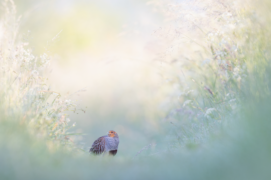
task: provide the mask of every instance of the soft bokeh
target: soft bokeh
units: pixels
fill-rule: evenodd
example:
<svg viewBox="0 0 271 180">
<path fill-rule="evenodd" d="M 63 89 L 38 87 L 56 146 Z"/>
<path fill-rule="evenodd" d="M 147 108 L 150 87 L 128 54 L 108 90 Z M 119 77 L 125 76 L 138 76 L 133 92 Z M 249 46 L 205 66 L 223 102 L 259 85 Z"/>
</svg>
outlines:
<svg viewBox="0 0 271 180">
<path fill-rule="evenodd" d="M 258 3 L 245 0 L 232 1 L 228 0 L 163 0 L 98 0 L 43 0 L 1 0 L 0 43 L 0 179 L 247 179 L 270 179 L 270 111 L 270 49 L 271 24 L 269 8 L 270 2 L 263 0 Z M 102 157 L 90 156 L 88 150 L 95 139 L 106 134 L 110 130 L 114 130 L 119 134 L 120 143 L 117 155 L 113 157 Z"/>
<path fill-rule="evenodd" d="M 161 13 L 157 11 L 145 1 L 86 1 L 61 0 L 57 1 L 42 1 L 16 2 L 18 9 L 18 13 L 22 15 L 20 26 L 22 32 L 21 37 L 29 42 L 29 46 L 33 49 L 33 53 L 37 54 L 47 52 L 54 57 L 51 62 L 51 66 L 47 76 L 52 89 L 65 95 L 71 94 L 83 89 L 83 91 L 69 98 L 76 101 L 80 108 L 84 109 L 85 113 L 81 112 L 77 114 L 71 113 L 71 119 L 77 123 L 76 131 L 86 134 L 82 141 L 86 143 L 85 148 L 89 147 L 96 138 L 105 134 L 112 129 L 117 131 L 121 136 L 120 154 L 132 156 L 141 148 L 153 141 L 154 134 L 159 133 L 161 117 L 159 112 L 162 98 L 159 90 L 161 83 L 161 76 L 155 64 L 151 59 L 159 49 L 159 45 L 155 42 L 153 34 L 163 20 Z"/>
</svg>

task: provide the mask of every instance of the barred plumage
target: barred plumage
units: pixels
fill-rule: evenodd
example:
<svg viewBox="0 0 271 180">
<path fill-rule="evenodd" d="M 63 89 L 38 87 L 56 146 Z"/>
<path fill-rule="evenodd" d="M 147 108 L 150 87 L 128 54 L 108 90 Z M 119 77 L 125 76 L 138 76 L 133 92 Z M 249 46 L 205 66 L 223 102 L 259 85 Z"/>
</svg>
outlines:
<svg viewBox="0 0 271 180">
<path fill-rule="evenodd" d="M 91 150 L 90 148 L 90 152 L 93 152 L 95 154 L 100 154 L 104 152 L 105 148 L 105 138 L 103 137 L 98 138 L 97 141 L 96 139 L 92 145 Z"/>
</svg>

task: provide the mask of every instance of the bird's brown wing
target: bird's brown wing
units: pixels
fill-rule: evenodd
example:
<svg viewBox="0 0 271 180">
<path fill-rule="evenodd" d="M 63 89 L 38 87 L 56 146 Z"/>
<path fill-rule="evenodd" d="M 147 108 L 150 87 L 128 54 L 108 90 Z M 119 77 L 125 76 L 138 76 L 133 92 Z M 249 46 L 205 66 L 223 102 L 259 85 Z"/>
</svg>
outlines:
<svg viewBox="0 0 271 180">
<path fill-rule="evenodd" d="M 100 154 L 104 152 L 105 150 L 105 137 L 103 137 L 105 136 L 101 137 L 94 141 L 94 144 L 93 142 L 91 149 L 90 147 L 90 152 L 94 153 L 95 154 Z"/>
<path fill-rule="evenodd" d="M 117 154 L 117 150 L 111 150 L 110 152 L 109 150 L 109 155 L 111 155 L 115 156 Z"/>
</svg>

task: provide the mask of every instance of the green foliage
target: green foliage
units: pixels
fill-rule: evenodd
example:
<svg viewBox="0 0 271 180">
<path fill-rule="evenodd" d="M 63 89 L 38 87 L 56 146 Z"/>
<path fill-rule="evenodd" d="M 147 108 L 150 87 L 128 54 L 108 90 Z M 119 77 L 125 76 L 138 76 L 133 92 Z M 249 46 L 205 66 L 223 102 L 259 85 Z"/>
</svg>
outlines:
<svg viewBox="0 0 271 180">
<path fill-rule="evenodd" d="M 261 9 L 250 9 L 248 5 L 247 9 L 236 8 L 220 14 L 216 19 L 218 24 L 228 24 L 222 27 L 211 29 L 202 27 L 204 38 L 197 37 L 197 44 L 202 44 L 198 50 L 198 54 L 186 54 L 191 57 L 186 61 L 181 58 L 173 62 L 166 56 L 160 68 L 165 81 L 161 88 L 167 87 L 172 91 L 168 95 L 169 103 L 166 108 L 170 110 L 165 118 L 164 131 L 167 131 L 167 137 L 160 136 L 156 145 L 149 144 L 140 150 L 134 157 L 128 158 L 117 156 L 113 158 L 93 157 L 79 151 L 70 137 L 73 133 L 67 132 L 70 127 L 67 112 L 77 110 L 69 99 L 51 90 L 46 84 L 46 79 L 41 75 L 51 59 L 45 54 L 38 57 L 33 55 L 24 43 L 16 42 L 17 21 L 14 17 L 14 8 L 7 9 L 6 17 L 3 17 L 1 26 L 6 36 L 1 36 L 0 49 L 0 152 L 0 179 L 247 179 L 270 179 L 271 146 L 270 139 L 270 120 L 271 112 L 269 106 L 271 100 L 269 79 L 271 78 L 270 55 L 271 47 L 269 42 L 271 22 L 268 14 L 256 15 Z M 174 46 L 176 42 L 172 42 L 169 47 Z M 174 40 L 181 42 L 182 38 Z M 228 30 L 221 33 L 223 28 Z"/>
<path fill-rule="evenodd" d="M 1 63 L 0 78 L 1 90 L 0 95 L 1 99 L 2 115 L 5 117 L 16 117 L 8 119 L 16 119 L 19 124 L 27 124 L 30 132 L 38 137 L 52 141 L 56 143 L 56 145 L 63 145 L 74 146 L 67 132 L 74 125 L 69 125 L 69 119 L 66 112 L 76 110 L 75 105 L 70 100 L 66 99 L 56 92 L 50 90 L 50 89 L 46 84 L 46 79 L 41 74 L 50 62 L 49 56 L 45 53 L 39 56 L 34 56 L 29 48 L 27 48 L 27 43 L 16 43 L 16 32 L 18 24 L 16 18 L 10 18 L 10 16 L 15 16 L 15 7 L 11 6 L 8 6 L 9 1 L 6 1 L 5 3 L 7 13 L 2 20 L 2 24 L 3 35 L 0 44 L 0 57 Z"/>
</svg>

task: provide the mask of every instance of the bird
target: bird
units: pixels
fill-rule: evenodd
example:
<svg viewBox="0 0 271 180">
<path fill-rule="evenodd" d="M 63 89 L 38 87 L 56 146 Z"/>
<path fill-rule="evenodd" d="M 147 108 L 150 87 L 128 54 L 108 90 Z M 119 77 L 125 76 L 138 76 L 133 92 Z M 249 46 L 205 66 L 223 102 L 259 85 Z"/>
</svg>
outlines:
<svg viewBox="0 0 271 180">
<path fill-rule="evenodd" d="M 119 142 L 119 138 L 117 133 L 115 131 L 111 130 L 110 130 L 107 135 L 100 137 L 96 140 L 93 142 L 92 146 L 89 151 L 92 154 L 99 155 L 104 154 L 102 155 L 108 154 L 114 156 L 117 154 Z"/>
</svg>

